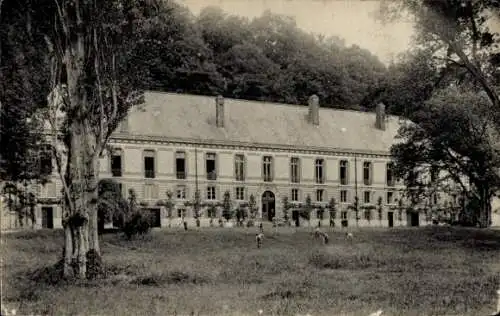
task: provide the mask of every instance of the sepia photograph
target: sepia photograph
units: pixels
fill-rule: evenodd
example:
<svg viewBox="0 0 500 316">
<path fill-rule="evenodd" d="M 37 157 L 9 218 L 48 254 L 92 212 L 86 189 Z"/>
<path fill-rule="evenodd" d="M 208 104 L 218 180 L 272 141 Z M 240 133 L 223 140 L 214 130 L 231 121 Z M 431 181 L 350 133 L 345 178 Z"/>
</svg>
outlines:
<svg viewBox="0 0 500 316">
<path fill-rule="evenodd" d="M 500 316 L 500 0 L 0 0 L 0 316 L 124 316 L 278 316 Z"/>
</svg>

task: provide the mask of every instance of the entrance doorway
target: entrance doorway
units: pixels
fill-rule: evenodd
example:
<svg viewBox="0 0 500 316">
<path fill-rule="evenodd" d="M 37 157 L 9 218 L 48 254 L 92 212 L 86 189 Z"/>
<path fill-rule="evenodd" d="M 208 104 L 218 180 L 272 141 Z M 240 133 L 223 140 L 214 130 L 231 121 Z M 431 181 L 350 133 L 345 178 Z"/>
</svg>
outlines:
<svg viewBox="0 0 500 316">
<path fill-rule="evenodd" d="M 389 227 L 393 227 L 394 225 L 394 213 L 392 212 L 388 212 L 388 225 Z"/>
<path fill-rule="evenodd" d="M 152 227 L 161 227 L 161 209 L 159 208 L 150 208 L 149 210 Z"/>
<path fill-rule="evenodd" d="M 262 217 L 263 219 L 267 218 L 269 220 L 267 221 L 272 221 L 275 216 L 275 196 L 273 192 L 269 191 L 265 191 L 262 196 Z"/>
<path fill-rule="evenodd" d="M 42 207 L 41 214 L 42 212 L 42 228 L 46 228 L 53 229 L 53 207 Z"/>
<path fill-rule="evenodd" d="M 411 212 L 410 214 L 409 212 L 410 221 L 410 225 L 411 227 L 415 227 L 419 226 L 419 213 L 417 212 Z"/>
<path fill-rule="evenodd" d="M 292 213 L 292 219 L 294 222 L 296 227 L 300 227 L 300 220 L 299 211 L 297 210 L 293 210 Z"/>
</svg>

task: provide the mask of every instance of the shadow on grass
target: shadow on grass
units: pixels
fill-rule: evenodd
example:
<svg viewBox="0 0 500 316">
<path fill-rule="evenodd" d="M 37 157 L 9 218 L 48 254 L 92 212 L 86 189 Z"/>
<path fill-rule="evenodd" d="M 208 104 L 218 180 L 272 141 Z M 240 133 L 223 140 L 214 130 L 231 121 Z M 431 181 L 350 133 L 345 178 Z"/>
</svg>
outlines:
<svg viewBox="0 0 500 316">
<path fill-rule="evenodd" d="M 194 274 L 191 274 L 179 271 L 171 271 L 173 272 L 151 274 L 147 276 L 143 276 L 139 277 L 133 279 L 130 283 L 139 285 L 154 286 L 160 286 L 168 284 L 193 284 L 200 285 L 210 283 L 210 278 Z"/>
</svg>

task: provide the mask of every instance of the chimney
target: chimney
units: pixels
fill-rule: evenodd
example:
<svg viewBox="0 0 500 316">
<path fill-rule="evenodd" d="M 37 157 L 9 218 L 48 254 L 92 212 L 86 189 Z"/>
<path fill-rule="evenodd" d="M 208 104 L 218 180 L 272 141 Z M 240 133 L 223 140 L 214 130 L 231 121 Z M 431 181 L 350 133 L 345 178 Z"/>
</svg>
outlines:
<svg viewBox="0 0 500 316">
<path fill-rule="evenodd" d="M 309 99 L 309 121 L 314 125 L 319 125 L 319 99 L 317 95 L 313 94 Z"/>
<path fill-rule="evenodd" d="M 224 127 L 224 99 L 222 95 L 218 95 L 216 98 L 216 126 L 219 127 Z"/>
<path fill-rule="evenodd" d="M 385 116 L 386 118 L 385 110 L 385 106 L 383 103 L 379 103 L 376 107 L 376 118 L 375 127 L 378 129 L 385 131 L 386 128 L 385 123 Z"/>
</svg>

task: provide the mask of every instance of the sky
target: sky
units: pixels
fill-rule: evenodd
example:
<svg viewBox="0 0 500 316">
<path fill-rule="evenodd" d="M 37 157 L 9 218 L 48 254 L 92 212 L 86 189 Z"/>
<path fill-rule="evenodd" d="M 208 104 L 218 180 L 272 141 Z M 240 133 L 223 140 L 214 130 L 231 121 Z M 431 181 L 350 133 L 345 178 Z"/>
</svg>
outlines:
<svg viewBox="0 0 500 316">
<path fill-rule="evenodd" d="M 306 31 L 329 36 L 334 35 L 344 39 L 347 45 L 355 44 L 370 51 L 382 61 L 387 64 L 400 53 L 410 48 L 413 31 L 413 25 L 408 22 L 400 22 L 396 24 L 383 25 L 372 17 L 379 4 L 378 0 L 365 1 L 357 0 L 332 0 L 328 1 L 320 0 L 178 0 L 190 9 L 196 16 L 205 6 L 218 6 L 228 13 L 252 18 L 260 15 L 266 10 L 276 13 L 295 17 L 298 27 Z"/>
</svg>

